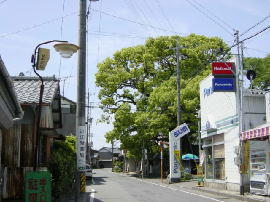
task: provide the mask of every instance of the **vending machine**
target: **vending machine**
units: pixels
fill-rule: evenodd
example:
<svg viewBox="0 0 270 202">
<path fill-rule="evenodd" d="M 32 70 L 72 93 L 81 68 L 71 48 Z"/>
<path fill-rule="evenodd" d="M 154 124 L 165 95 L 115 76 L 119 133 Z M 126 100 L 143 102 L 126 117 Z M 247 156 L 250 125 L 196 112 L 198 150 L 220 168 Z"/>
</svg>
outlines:
<svg viewBox="0 0 270 202">
<path fill-rule="evenodd" d="M 270 146 L 269 141 L 250 141 L 250 192 L 253 194 L 266 195 L 270 195 Z"/>
</svg>

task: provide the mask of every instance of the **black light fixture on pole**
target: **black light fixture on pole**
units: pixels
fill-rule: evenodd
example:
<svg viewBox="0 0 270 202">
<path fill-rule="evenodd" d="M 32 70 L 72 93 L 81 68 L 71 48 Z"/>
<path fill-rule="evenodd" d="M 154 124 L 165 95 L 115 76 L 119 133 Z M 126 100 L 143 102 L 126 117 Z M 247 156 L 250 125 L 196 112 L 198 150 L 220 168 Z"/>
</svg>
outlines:
<svg viewBox="0 0 270 202">
<path fill-rule="evenodd" d="M 57 52 L 59 52 L 62 57 L 66 58 L 70 58 L 79 48 L 79 47 L 73 44 L 68 43 L 68 41 L 58 40 L 51 40 L 39 44 L 36 46 L 33 54 L 31 60 L 32 65 L 34 73 L 38 76 L 41 82 L 39 100 L 38 108 L 36 116 L 37 116 L 35 126 L 36 124 L 36 134 L 34 150 L 34 171 L 36 171 L 39 163 L 39 152 L 38 152 L 40 141 L 40 123 L 41 115 L 42 103 L 44 88 L 44 81 L 42 77 L 36 70 L 44 70 L 47 63 L 49 59 L 49 50 L 40 48 L 40 46 L 51 43 L 55 43 L 57 42 L 61 44 L 55 44 L 54 47 Z"/>
</svg>

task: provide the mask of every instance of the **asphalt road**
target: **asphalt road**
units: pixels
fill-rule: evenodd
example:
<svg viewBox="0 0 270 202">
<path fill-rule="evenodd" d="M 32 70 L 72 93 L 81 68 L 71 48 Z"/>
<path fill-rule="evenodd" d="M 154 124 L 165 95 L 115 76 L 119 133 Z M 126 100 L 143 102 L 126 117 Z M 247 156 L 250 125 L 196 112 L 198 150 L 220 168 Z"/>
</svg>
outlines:
<svg viewBox="0 0 270 202">
<path fill-rule="evenodd" d="M 192 202 L 200 202 L 223 201 L 238 202 L 239 200 L 227 198 L 193 190 L 181 188 L 175 188 L 175 186 L 171 186 L 166 184 L 162 185 L 158 183 L 143 180 L 133 177 L 111 172 L 111 169 L 94 169 L 93 181 L 91 185 L 87 186 L 87 191 L 91 193 L 90 202 Z"/>
</svg>

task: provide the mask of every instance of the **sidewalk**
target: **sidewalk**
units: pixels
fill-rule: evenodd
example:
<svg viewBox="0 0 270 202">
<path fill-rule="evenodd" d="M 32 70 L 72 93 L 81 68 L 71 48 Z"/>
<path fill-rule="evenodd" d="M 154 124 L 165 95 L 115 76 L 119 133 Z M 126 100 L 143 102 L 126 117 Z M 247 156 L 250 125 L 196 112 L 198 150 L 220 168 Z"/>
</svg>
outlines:
<svg viewBox="0 0 270 202">
<path fill-rule="evenodd" d="M 169 186 L 174 188 L 181 189 L 195 190 L 208 193 L 226 197 L 233 198 L 244 201 L 268 201 L 270 202 L 270 197 L 265 196 L 253 195 L 249 193 L 245 193 L 245 195 L 243 196 L 239 194 L 239 192 L 224 190 L 217 189 L 206 187 L 198 187 L 197 184 L 197 180 L 186 181 L 177 183 L 170 184 L 166 182 L 166 179 L 163 180 L 163 185 Z M 145 179 L 138 178 L 142 180 L 143 180 L 157 184 L 162 184 L 160 178 L 143 178 Z M 134 174 L 135 173 L 126 173 L 127 176 L 135 177 Z"/>
</svg>

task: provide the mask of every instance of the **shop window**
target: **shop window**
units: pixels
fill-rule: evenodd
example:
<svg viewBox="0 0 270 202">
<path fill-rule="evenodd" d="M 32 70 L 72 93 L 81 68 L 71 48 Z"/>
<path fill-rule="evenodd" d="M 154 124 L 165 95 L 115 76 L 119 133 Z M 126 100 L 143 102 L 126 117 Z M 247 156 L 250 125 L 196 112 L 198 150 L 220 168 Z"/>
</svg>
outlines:
<svg viewBox="0 0 270 202">
<path fill-rule="evenodd" d="M 205 161 L 205 173 L 206 179 L 211 179 L 224 180 L 225 178 L 225 158 L 224 153 L 225 155 L 224 148 L 224 134 L 218 134 L 220 135 L 216 135 L 209 138 L 204 139 L 204 143 Z"/>
<path fill-rule="evenodd" d="M 211 147 L 206 147 L 204 148 L 205 154 L 206 171 L 206 178 L 209 179 L 213 179 L 213 162 L 212 151 L 212 147 L 210 146 Z"/>
<path fill-rule="evenodd" d="M 225 167 L 224 150 L 224 144 L 220 145 L 216 145 L 212 146 L 214 147 L 214 179 L 218 179 L 223 180 L 225 179 Z"/>
</svg>

